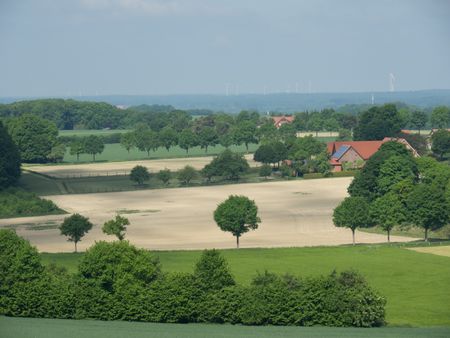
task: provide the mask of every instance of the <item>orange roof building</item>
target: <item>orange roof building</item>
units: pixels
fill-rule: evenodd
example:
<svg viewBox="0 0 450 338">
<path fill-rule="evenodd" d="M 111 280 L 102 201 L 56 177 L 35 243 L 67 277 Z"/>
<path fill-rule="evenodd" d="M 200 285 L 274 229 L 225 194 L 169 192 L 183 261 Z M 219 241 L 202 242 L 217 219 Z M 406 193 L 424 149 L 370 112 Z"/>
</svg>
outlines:
<svg viewBox="0 0 450 338">
<path fill-rule="evenodd" d="M 281 127 L 284 124 L 293 122 L 295 118 L 294 116 L 274 116 L 272 117 L 274 125 L 277 129 Z"/>
<path fill-rule="evenodd" d="M 403 138 L 391 138 L 387 137 L 380 141 L 336 141 L 327 143 L 327 151 L 331 156 L 330 163 L 333 167 L 333 171 L 337 172 L 345 169 L 344 167 L 351 169 L 361 168 L 367 160 L 376 152 L 377 152 L 383 143 L 390 141 L 398 142 L 404 144 L 412 153 L 414 157 L 419 157 L 419 155 L 415 149 Z"/>
</svg>

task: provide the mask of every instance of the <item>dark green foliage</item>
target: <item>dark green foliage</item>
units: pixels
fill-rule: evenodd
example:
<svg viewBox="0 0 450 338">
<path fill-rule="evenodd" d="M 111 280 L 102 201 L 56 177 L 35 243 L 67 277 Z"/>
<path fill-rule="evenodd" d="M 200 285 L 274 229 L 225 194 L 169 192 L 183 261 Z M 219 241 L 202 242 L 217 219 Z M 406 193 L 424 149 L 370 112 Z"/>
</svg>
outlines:
<svg viewBox="0 0 450 338">
<path fill-rule="evenodd" d="M 382 195 L 381 194 L 379 188 L 378 181 L 380 174 L 380 170 L 384 162 L 393 156 L 400 156 L 409 163 L 408 167 L 417 176 L 417 170 L 415 162 L 410 152 L 406 148 L 405 146 L 397 142 L 385 142 L 376 153 L 367 161 L 362 170 L 358 172 L 348 189 L 349 194 L 352 196 L 360 196 L 365 198 L 370 201 Z"/>
<path fill-rule="evenodd" d="M 239 145 L 244 143 L 248 152 L 248 145 L 251 143 L 257 143 L 256 134 L 256 125 L 255 121 L 247 120 L 246 121 L 240 122 L 236 125 L 233 131 L 233 137 L 235 144 Z M 239 120 L 239 115 L 238 118 Z"/>
<path fill-rule="evenodd" d="M 431 125 L 436 128 L 447 128 L 450 124 L 450 108 L 446 106 L 438 106 L 433 109 L 431 116 Z"/>
<path fill-rule="evenodd" d="M 166 148 L 168 152 L 169 151 L 171 147 L 177 145 L 178 139 L 178 138 L 177 134 L 175 130 L 169 126 L 165 126 L 159 133 L 158 136 L 160 144 Z"/>
<path fill-rule="evenodd" d="M 130 173 L 130 180 L 134 181 L 135 182 L 139 185 L 143 185 L 144 182 L 149 180 L 150 179 L 150 175 L 147 168 L 143 166 L 138 165 L 134 167 L 133 168 Z"/>
<path fill-rule="evenodd" d="M 157 175 L 157 178 L 163 182 L 163 183 L 167 185 L 169 183 L 171 176 L 171 171 L 168 169 L 162 169 L 164 170 L 160 170 Z"/>
<path fill-rule="evenodd" d="M 235 285 L 235 282 L 226 261 L 217 250 L 213 249 L 214 250 L 204 250 L 199 260 L 196 264 L 194 271 L 194 276 L 199 280 L 199 285 L 206 290 L 219 290 L 225 287 Z"/>
<path fill-rule="evenodd" d="M 206 153 L 207 151 L 209 146 L 214 146 L 218 144 L 219 142 L 219 137 L 217 133 L 213 127 L 205 126 L 200 131 L 197 136 L 198 143 L 202 149 L 204 148 Z"/>
<path fill-rule="evenodd" d="M 431 149 L 433 153 L 437 156 L 439 160 L 442 160 L 450 157 L 450 131 L 444 130 L 438 130 L 433 134 L 431 139 L 432 143 L 432 147 Z"/>
<path fill-rule="evenodd" d="M 20 176 L 21 172 L 20 166 L 21 162 L 19 150 L 4 126 L 0 120 L 0 190 L 16 183 Z"/>
<path fill-rule="evenodd" d="M 428 120 L 428 117 L 426 113 L 422 111 L 421 111 L 416 110 L 411 113 L 410 124 L 411 126 L 419 131 L 419 136 L 420 134 L 420 130 L 424 128 Z"/>
<path fill-rule="evenodd" d="M 253 158 L 255 161 L 267 164 L 277 163 L 278 162 L 278 158 L 275 152 L 275 150 L 272 144 L 262 144 L 255 152 Z"/>
<path fill-rule="evenodd" d="M 61 214 L 65 212 L 58 208 L 52 201 L 39 198 L 36 194 L 17 188 L 10 187 L 0 192 L 0 218 L 24 217 L 27 216 L 35 216 L 53 214 Z"/>
<path fill-rule="evenodd" d="M 223 177 L 228 180 L 237 180 L 240 176 L 248 171 L 249 166 L 246 160 L 242 154 L 233 153 L 231 150 L 226 149 L 212 160 L 211 163 L 207 164 L 202 171 L 205 177 L 210 178 L 214 176 L 219 176 Z"/>
<path fill-rule="evenodd" d="M 36 250 L 12 231 L 0 230 L 0 315 L 36 317 L 140 321 L 176 323 L 202 322 L 243 324 L 247 325 L 348 326 L 370 327 L 383 325 L 385 300 L 372 290 L 361 275 L 351 271 L 319 277 L 302 279 L 289 275 L 281 276 L 269 273 L 257 275 L 250 286 L 243 287 L 235 284 L 226 262 L 216 250 L 205 251 L 192 274 L 162 274 L 159 263 L 149 252 L 136 248 L 125 241 L 110 243 L 100 241 L 88 250 L 80 262 L 78 275 L 68 275 L 66 271 L 52 267 L 44 269 Z"/>
<path fill-rule="evenodd" d="M 22 101 L 4 105 L 0 105 L 0 116 L 5 117 L 12 117 L 21 116 L 28 113 L 50 120 L 60 129 L 68 130 L 75 129 L 87 129 L 118 128 L 122 123 L 122 119 L 127 115 L 126 111 L 121 110 L 112 105 L 105 103 L 76 101 L 71 99 L 67 100 L 61 99 L 41 99 L 37 100 Z"/>
<path fill-rule="evenodd" d="M 371 220 L 369 214 L 369 204 L 364 197 L 347 197 L 334 209 L 333 218 L 333 222 L 335 226 L 340 227 L 345 227 L 351 229 L 352 232 L 353 244 L 355 244 L 355 230 L 359 227 L 367 227 L 371 225 Z"/>
<path fill-rule="evenodd" d="M 187 185 L 193 180 L 198 177 L 198 174 L 196 170 L 192 166 L 186 165 L 186 166 L 178 171 L 177 177 L 180 182 L 185 185 Z"/>
<path fill-rule="evenodd" d="M 54 123 L 50 121 L 31 114 L 25 114 L 17 118 L 9 119 L 7 125 L 8 131 L 14 142 L 18 147 L 20 152 L 21 160 L 27 163 L 44 162 L 48 161 L 48 156 L 51 152 L 52 148 L 56 143 L 58 131 Z"/>
<path fill-rule="evenodd" d="M 425 241 L 428 241 L 428 230 L 437 230 L 449 222 L 450 214 L 450 206 L 445 197 L 444 188 L 431 184 L 420 183 L 414 187 L 414 188 L 407 198 L 406 203 L 408 210 L 408 220 L 413 224 L 422 227 L 425 231 Z"/>
<path fill-rule="evenodd" d="M 95 158 L 96 154 L 99 154 L 103 152 L 104 148 L 104 144 L 101 138 L 101 137 L 94 135 L 90 135 L 83 139 L 83 149 L 85 153 L 90 154 L 93 156 L 93 161 L 95 161 Z"/>
<path fill-rule="evenodd" d="M 228 199 L 221 203 L 214 212 L 214 219 L 215 221 L 222 231 L 231 232 L 236 238 L 237 248 L 239 248 L 239 237 L 250 230 L 254 230 L 258 228 L 258 225 L 261 221 L 257 214 L 259 212 L 255 202 L 244 196 L 231 195 Z"/>
<path fill-rule="evenodd" d="M 351 130 L 345 129 L 339 129 L 339 133 L 338 136 L 337 141 L 351 141 L 352 139 L 352 135 Z"/>
<path fill-rule="evenodd" d="M 267 164 L 263 164 L 259 169 L 259 171 L 258 171 L 260 176 L 268 178 L 266 177 L 268 177 L 272 174 L 272 170 L 271 166 Z"/>
<path fill-rule="evenodd" d="M 413 133 L 399 133 L 397 137 L 405 139 L 411 146 L 412 148 L 416 150 L 419 155 L 422 156 L 428 153 L 429 152 L 428 147 L 428 142 L 426 137 L 422 135 Z"/>
<path fill-rule="evenodd" d="M 93 226 L 89 219 L 79 214 L 74 214 L 66 218 L 65 218 L 59 229 L 60 229 L 61 235 L 67 236 L 69 241 L 74 242 L 75 248 L 75 252 L 77 252 L 77 244 L 81 239 Z"/>
<path fill-rule="evenodd" d="M 381 140 L 385 137 L 395 136 L 399 133 L 402 126 L 401 118 L 394 104 L 384 104 L 386 105 L 373 107 L 359 115 L 358 124 L 354 131 L 354 140 Z"/>
</svg>

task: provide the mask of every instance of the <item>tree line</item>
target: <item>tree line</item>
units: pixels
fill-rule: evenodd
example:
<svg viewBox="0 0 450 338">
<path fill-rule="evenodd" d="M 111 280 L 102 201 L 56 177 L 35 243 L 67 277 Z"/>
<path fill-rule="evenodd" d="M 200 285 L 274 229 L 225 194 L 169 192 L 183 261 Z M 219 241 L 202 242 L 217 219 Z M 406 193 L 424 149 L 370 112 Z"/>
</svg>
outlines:
<svg viewBox="0 0 450 338">
<path fill-rule="evenodd" d="M 354 242 L 354 235 L 357 228 L 371 227 L 377 225 L 387 232 L 388 242 L 390 239 L 390 232 L 396 226 L 415 226 L 424 229 L 424 240 L 427 241 L 429 231 L 439 229 L 450 222 L 450 166 L 427 156 L 414 158 L 409 150 L 402 144 L 395 142 L 387 142 L 368 160 L 363 168 L 356 175 L 348 189 L 349 195 L 334 211 L 333 220 L 336 226 L 351 228 Z"/>
<path fill-rule="evenodd" d="M 0 277 L 0 315 L 19 317 L 114 320 L 172 323 L 225 323 L 251 325 L 342 326 L 371 327 L 385 325 L 385 299 L 372 289 L 361 275 L 353 271 L 347 271 L 316 277 L 299 277 L 292 275 L 279 275 L 267 272 L 257 274 L 248 287 L 237 284 L 226 261 L 217 250 L 204 250 L 191 273 L 164 273 L 157 257 L 148 251 L 137 248 L 125 241 L 106 242 L 100 241 L 88 249 L 81 260 L 74 275 L 55 265 L 44 266 L 36 249 L 12 231 L 1 229 L 0 234 L 0 259 L 2 270 Z"/>
</svg>

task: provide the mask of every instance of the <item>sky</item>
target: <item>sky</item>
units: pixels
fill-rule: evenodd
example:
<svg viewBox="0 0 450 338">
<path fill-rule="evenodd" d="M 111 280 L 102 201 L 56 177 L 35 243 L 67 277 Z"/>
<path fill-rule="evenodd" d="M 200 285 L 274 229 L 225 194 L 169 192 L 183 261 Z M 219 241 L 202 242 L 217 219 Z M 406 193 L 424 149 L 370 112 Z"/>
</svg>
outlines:
<svg viewBox="0 0 450 338">
<path fill-rule="evenodd" d="M 309 0 L 226 0 L 0 0 L 0 97 L 17 96 L 49 96 L 104 95 L 231 94 L 282 92 L 340 92 L 389 91 L 389 74 L 393 73 L 395 90 L 450 89 L 450 0 Z"/>
</svg>

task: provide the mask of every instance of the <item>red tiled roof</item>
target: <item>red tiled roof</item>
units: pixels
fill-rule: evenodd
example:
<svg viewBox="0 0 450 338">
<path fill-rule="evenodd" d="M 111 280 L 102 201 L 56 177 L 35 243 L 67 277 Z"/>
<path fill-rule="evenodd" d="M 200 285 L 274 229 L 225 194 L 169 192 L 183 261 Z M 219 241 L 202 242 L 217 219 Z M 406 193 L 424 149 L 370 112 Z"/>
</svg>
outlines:
<svg viewBox="0 0 450 338">
<path fill-rule="evenodd" d="M 294 118 L 294 116 L 273 116 L 272 118 L 275 124 L 279 123 L 279 122 L 284 120 L 289 122 L 293 122 Z"/>
<path fill-rule="evenodd" d="M 384 140 L 382 141 L 341 141 L 331 142 L 327 143 L 327 149 L 331 156 L 335 152 L 343 145 L 349 145 L 365 160 L 369 159 L 381 146 L 386 141 Z"/>
</svg>

